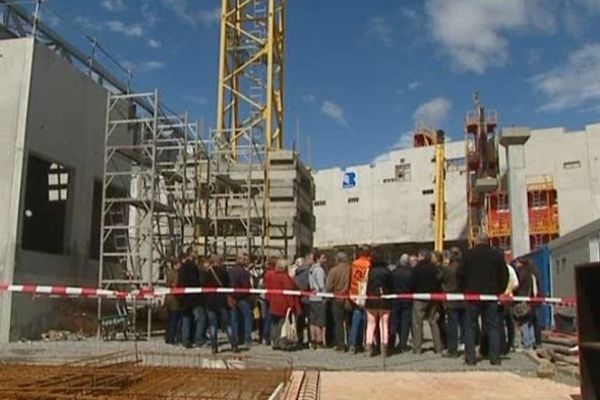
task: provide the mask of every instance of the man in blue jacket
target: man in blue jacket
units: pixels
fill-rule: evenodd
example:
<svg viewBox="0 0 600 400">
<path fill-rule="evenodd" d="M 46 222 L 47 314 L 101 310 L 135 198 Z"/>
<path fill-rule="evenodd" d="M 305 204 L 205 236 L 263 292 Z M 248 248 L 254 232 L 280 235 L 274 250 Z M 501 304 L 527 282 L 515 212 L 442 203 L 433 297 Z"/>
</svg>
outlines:
<svg viewBox="0 0 600 400">
<path fill-rule="evenodd" d="M 235 306 L 230 311 L 230 321 L 232 330 L 232 334 L 237 339 L 240 344 L 252 345 L 252 340 L 251 336 L 253 323 L 252 306 L 252 296 L 248 294 L 236 294 L 232 296 L 235 300 Z M 249 255 L 245 252 L 241 252 L 236 259 L 236 263 L 229 271 L 229 276 L 231 287 L 238 289 L 251 289 L 251 277 L 248 270 L 249 262 Z M 241 336 L 239 329 L 241 324 L 244 333 Z"/>
</svg>

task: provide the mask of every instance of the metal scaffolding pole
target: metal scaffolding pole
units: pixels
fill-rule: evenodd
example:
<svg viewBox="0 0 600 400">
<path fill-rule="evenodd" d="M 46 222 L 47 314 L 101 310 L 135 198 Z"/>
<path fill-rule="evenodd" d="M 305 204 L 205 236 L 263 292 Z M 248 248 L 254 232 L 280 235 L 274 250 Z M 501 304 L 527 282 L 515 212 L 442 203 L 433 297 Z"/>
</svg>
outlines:
<svg viewBox="0 0 600 400">
<path fill-rule="evenodd" d="M 109 94 L 107 107 L 100 253 L 99 286 L 103 288 L 118 288 L 122 290 L 132 290 L 164 284 L 167 263 L 193 241 L 193 231 L 196 217 L 194 205 L 197 177 L 197 162 L 206 158 L 199 140 L 197 126 L 188 122 L 187 118 L 167 113 L 159 100 L 158 90 L 151 93 L 133 94 Z M 150 337 L 152 328 L 152 301 L 140 300 L 133 305 L 133 327 L 139 306 L 147 311 L 147 336 Z M 150 110 L 135 106 L 142 102 L 153 105 Z M 98 316 L 102 318 L 102 308 L 99 302 Z"/>
</svg>

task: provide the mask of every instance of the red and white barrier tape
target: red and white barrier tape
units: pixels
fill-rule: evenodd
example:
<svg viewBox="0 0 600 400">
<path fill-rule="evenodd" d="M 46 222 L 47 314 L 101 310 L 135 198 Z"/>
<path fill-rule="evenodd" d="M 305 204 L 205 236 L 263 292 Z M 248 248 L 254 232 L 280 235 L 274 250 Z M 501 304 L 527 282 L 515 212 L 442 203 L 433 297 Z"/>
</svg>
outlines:
<svg viewBox="0 0 600 400">
<path fill-rule="evenodd" d="M 67 297 L 92 297 L 115 298 L 124 298 L 129 295 L 127 292 L 103 289 L 92 288 L 56 286 L 34 285 L 27 284 L 23 285 L 12 285 L 0 284 L 0 292 L 11 292 L 44 295 Z"/>
<path fill-rule="evenodd" d="M 358 296 L 338 295 L 331 293 L 318 293 L 298 290 L 223 288 L 189 287 L 183 287 L 167 288 L 163 287 L 145 288 L 129 292 L 94 288 L 32 285 L 12 285 L 0 284 L 0 292 L 11 292 L 68 297 L 132 298 L 149 299 L 166 295 L 219 294 L 239 294 L 297 296 L 314 296 L 329 299 L 340 299 L 401 300 L 411 301 L 415 300 L 445 302 L 499 302 L 503 303 L 522 302 L 541 304 L 551 304 L 571 307 L 575 307 L 575 300 L 568 298 L 492 295 L 449 293 L 417 293 L 385 294 L 381 296 Z"/>
</svg>

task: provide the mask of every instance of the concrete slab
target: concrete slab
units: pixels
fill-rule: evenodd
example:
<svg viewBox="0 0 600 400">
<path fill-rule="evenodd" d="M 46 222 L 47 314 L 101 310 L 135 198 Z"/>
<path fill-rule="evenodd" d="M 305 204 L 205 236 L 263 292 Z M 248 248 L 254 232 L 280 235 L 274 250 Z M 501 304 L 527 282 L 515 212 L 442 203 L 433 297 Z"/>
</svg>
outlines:
<svg viewBox="0 0 600 400">
<path fill-rule="evenodd" d="M 531 130 L 527 127 L 508 127 L 503 129 L 500 138 L 500 142 L 503 146 L 520 145 L 524 145 L 529 139 L 531 135 Z"/>
<path fill-rule="evenodd" d="M 512 400 L 516 399 L 539 400 L 572 400 L 579 395 L 579 388 L 561 384 L 548 380 L 533 378 L 526 378 L 507 372 L 476 372 L 447 373 L 399 372 L 321 372 L 321 398 L 329 400 L 364 399 L 406 399 L 417 400 L 424 399 L 447 400 Z"/>
<path fill-rule="evenodd" d="M 478 192 L 483 193 L 487 193 L 496 191 L 499 185 L 499 183 L 498 179 L 491 177 L 487 177 L 483 178 L 478 178 L 475 183 L 475 188 Z"/>
</svg>

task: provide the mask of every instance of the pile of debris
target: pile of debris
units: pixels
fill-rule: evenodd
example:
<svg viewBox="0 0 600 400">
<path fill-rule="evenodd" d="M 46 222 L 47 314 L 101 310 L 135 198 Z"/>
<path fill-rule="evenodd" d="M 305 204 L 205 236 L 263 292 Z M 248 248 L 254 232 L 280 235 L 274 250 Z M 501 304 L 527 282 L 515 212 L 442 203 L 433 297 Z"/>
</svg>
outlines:
<svg viewBox="0 0 600 400">
<path fill-rule="evenodd" d="M 542 331 L 542 338 L 543 346 L 536 351 L 536 355 L 539 360 L 544 360 L 546 364 L 550 363 L 559 371 L 579 378 L 579 359 L 578 355 L 579 351 L 577 343 L 577 336 L 575 335 L 561 333 L 550 331 Z"/>
<path fill-rule="evenodd" d="M 49 342 L 66 341 L 81 341 L 86 339 L 86 335 L 81 332 L 73 332 L 65 330 L 49 330 L 41 335 L 43 341 Z"/>
</svg>

